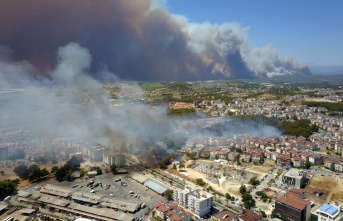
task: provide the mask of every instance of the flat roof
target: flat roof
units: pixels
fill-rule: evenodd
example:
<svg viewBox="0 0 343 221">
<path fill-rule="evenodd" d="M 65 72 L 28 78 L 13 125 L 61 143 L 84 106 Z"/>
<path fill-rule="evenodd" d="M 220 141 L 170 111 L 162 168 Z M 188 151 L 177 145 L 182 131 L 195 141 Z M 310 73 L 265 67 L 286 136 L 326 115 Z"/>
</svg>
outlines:
<svg viewBox="0 0 343 221">
<path fill-rule="evenodd" d="M 299 170 L 297 169 L 293 168 L 289 170 L 284 174 L 284 176 L 297 178 L 300 179 L 302 178 L 305 173 L 306 172 L 301 171 L 303 170 Z"/>
<path fill-rule="evenodd" d="M 158 193 L 161 194 L 162 194 L 167 190 L 169 189 L 167 188 L 161 184 L 155 181 L 149 180 L 148 180 L 143 184 L 146 186 Z"/>
<path fill-rule="evenodd" d="M 128 214 L 122 213 L 123 212 L 118 212 L 106 209 L 106 210 L 90 207 L 77 204 L 78 205 L 73 205 L 69 206 L 69 208 L 87 213 L 93 214 L 99 216 L 108 218 L 113 219 L 115 216 L 115 219 L 120 220 L 127 221 L 131 221 L 135 218 L 134 217 Z"/>
<path fill-rule="evenodd" d="M 76 192 L 75 192 L 71 195 L 72 199 L 81 201 L 90 203 L 95 204 L 99 203 L 99 200 L 103 197 L 94 193 L 90 193 L 83 191 L 78 191 Z"/>
<path fill-rule="evenodd" d="M 24 214 L 31 214 L 36 211 L 33 209 L 23 209 L 19 211 L 21 212 L 19 213 Z"/>
<path fill-rule="evenodd" d="M 132 202 L 125 201 L 122 200 L 124 199 L 115 198 L 105 197 L 101 203 L 102 206 L 110 207 L 111 208 L 116 208 L 125 211 L 134 212 L 138 209 L 141 204 L 140 202 L 133 202 L 132 201 L 134 198 L 130 200 Z"/>
<path fill-rule="evenodd" d="M 26 191 L 19 190 L 17 194 L 18 196 L 26 198 L 27 197 L 31 195 L 32 194 Z"/>
<path fill-rule="evenodd" d="M 134 173 L 130 173 L 130 177 L 135 180 L 141 183 L 143 183 L 148 180 L 148 177 L 142 174 L 133 172 Z"/>
<path fill-rule="evenodd" d="M 40 192 L 52 195 L 60 196 L 64 197 L 68 197 L 72 191 L 71 189 L 63 187 L 50 184 L 47 184 L 41 188 Z"/>
<path fill-rule="evenodd" d="M 45 197 L 41 196 L 43 197 L 39 198 L 39 201 L 46 203 L 55 205 L 64 207 L 68 206 L 70 202 L 69 201 L 53 198 Z"/>
</svg>

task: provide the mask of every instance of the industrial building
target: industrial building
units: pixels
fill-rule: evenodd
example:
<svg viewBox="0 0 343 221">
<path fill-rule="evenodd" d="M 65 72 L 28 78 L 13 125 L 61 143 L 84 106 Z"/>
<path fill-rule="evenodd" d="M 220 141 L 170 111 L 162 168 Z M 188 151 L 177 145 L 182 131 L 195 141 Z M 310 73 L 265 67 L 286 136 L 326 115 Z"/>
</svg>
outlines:
<svg viewBox="0 0 343 221">
<path fill-rule="evenodd" d="M 176 203 L 182 207 L 185 208 L 196 216 L 198 217 L 202 217 L 208 214 L 210 211 L 213 201 L 213 196 L 210 194 L 199 189 L 195 190 L 193 190 L 189 187 L 187 187 L 183 190 L 178 189 L 174 189 L 174 191 L 173 196 Z"/>
<path fill-rule="evenodd" d="M 69 196 L 72 191 L 70 189 L 58 186 L 56 186 L 51 184 L 47 184 L 43 186 L 42 187 L 40 191 L 42 193 L 43 193 L 51 195 L 58 196 L 66 198 Z"/>
<path fill-rule="evenodd" d="M 337 202 L 333 203 L 335 204 L 328 204 L 326 203 L 322 205 L 311 213 L 316 217 L 318 221 L 342 221 L 343 219 L 342 215 L 341 217 L 340 215 L 341 211 L 341 208 Z"/>
<path fill-rule="evenodd" d="M 282 180 L 283 183 L 296 188 L 300 188 L 304 187 L 306 179 L 306 172 L 303 171 L 298 169 L 293 168 L 289 170 L 283 175 Z"/>
<path fill-rule="evenodd" d="M 152 180 L 148 180 L 144 182 L 144 185 L 148 187 L 150 189 L 161 195 L 162 195 L 169 189 L 163 185 L 162 184 Z"/>
<path fill-rule="evenodd" d="M 139 202 L 134 202 L 134 198 L 129 199 L 131 200 L 126 200 L 117 198 L 109 197 L 105 197 L 102 201 L 100 205 L 103 207 L 104 207 L 121 210 L 121 211 L 134 213 L 135 212 L 141 209 L 141 203 Z"/>
<path fill-rule="evenodd" d="M 78 203 L 81 202 L 91 204 L 99 204 L 99 202 L 102 197 L 98 195 L 94 194 L 91 194 L 87 192 L 83 191 L 77 191 L 72 194 L 71 197 L 74 201 Z"/>
</svg>

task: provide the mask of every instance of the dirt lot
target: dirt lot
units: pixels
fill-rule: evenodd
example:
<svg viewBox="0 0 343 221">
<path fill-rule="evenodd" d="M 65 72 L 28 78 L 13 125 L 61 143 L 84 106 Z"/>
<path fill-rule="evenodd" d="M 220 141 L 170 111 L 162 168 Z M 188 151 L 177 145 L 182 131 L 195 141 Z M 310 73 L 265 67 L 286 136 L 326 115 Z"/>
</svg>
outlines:
<svg viewBox="0 0 343 221">
<path fill-rule="evenodd" d="M 179 102 L 171 102 L 170 105 L 171 108 L 174 109 L 182 109 L 186 108 L 189 109 L 193 108 L 194 104 L 193 106 L 193 103 Z"/>
<path fill-rule="evenodd" d="M 240 197 L 239 188 L 242 184 L 244 180 L 240 179 L 239 180 L 234 178 L 226 179 L 223 177 L 219 179 L 218 183 L 214 183 L 210 181 L 210 177 L 206 174 L 198 171 L 188 166 L 195 164 L 194 160 L 190 160 L 185 163 L 186 167 L 181 173 L 183 178 L 185 178 L 185 177 L 189 180 L 194 180 L 198 178 L 201 178 L 207 183 L 215 190 L 224 194 L 228 192 L 236 197 Z M 259 179 L 269 172 L 272 168 L 271 166 L 262 166 L 248 165 L 245 167 L 240 169 L 256 174 L 258 179 Z M 195 162 L 200 163 L 213 164 L 213 161 L 209 160 L 198 160 Z M 235 170 L 234 166 L 230 165 L 232 166 L 228 166 L 232 169 Z"/>
<path fill-rule="evenodd" d="M 328 191 L 326 199 L 326 202 L 332 201 L 336 201 L 340 203 L 341 204 L 343 204 L 343 180 L 338 180 L 337 182 L 335 176 L 325 176 L 315 175 L 311 180 L 309 184 L 307 189 L 311 190 L 312 189 L 321 189 L 326 190 Z M 319 201 L 318 204 L 319 202 L 324 200 L 321 198 L 317 199 L 317 201 L 315 200 L 316 198 L 309 196 L 314 199 L 315 202 Z"/>
</svg>

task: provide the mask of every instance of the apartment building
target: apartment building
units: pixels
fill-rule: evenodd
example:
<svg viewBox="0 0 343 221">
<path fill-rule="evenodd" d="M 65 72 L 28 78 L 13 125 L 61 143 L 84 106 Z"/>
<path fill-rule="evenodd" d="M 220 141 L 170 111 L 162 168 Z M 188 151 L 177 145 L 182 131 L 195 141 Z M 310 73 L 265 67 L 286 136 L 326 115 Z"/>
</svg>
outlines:
<svg viewBox="0 0 343 221">
<path fill-rule="evenodd" d="M 193 190 L 189 187 L 187 187 L 183 190 L 176 189 L 174 190 L 174 194 L 173 196 L 176 203 L 182 207 L 186 209 L 193 214 L 198 217 L 202 217 L 209 213 L 213 202 L 213 196 L 210 194 L 199 189 L 195 190 Z"/>
</svg>

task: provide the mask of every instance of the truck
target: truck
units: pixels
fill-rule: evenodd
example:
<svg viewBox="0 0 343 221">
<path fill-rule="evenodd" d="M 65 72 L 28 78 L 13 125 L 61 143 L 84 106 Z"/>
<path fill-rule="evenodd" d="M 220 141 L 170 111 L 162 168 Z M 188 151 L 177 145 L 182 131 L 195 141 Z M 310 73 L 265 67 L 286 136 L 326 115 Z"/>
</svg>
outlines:
<svg viewBox="0 0 343 221">
<path fill-rule="evenodd" d="M 146 204 L 144 203 L 142 203 L 141 206 L 142 209 L 146 207 Z"/>
</svg>

